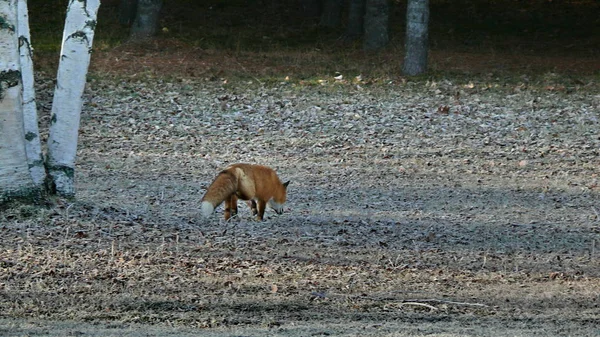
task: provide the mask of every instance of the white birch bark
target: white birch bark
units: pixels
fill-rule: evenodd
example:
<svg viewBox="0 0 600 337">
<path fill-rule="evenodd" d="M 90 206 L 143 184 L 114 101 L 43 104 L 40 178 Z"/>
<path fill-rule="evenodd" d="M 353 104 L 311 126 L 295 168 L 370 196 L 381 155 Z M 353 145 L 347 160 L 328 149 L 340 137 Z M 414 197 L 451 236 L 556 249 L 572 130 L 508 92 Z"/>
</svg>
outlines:
<svg viewBox="0 0 600 337">
<path fill-rule="evenodd" d="M 74 172 L 80 116 L 83 102 L 82 98 L 85 86 L 98 10 L 100 4 L 100 0 L 70 0 L 67 12 L 56 85 L 51 114 L 50 129 L 48 144 L 47 168 L 52 182 L 53 188 L 57 194 L 69 197 L 73 197 L 75 193 L 74 186 Z"/>
<path fill-rule="evenodd" d="M 26 153 L 29 170 L 35 184 L 41 188 L 44 182 L 46 174 L 43 161 L 39 132 L 36 99 L 34 84 L 34 77 L 32 56 L 33 50 L 30 41 L 29 20 L 26 0 L 18 0 L 18 22 L 17 29 L 19 41 L 19 47 L 21 71 L 23 87 L 23 109 Z"/>
<path fill-rule="evenodd" d="M 17 27 L 17 0 L 0 0 L 0 203 L 10 200 L 14 197 L 32 196 L 34 192 L 33 182 L 27 166 L 24 138 L 22 95 L 22 86 L 19 65 L 19 57 Z"/>
</svg>

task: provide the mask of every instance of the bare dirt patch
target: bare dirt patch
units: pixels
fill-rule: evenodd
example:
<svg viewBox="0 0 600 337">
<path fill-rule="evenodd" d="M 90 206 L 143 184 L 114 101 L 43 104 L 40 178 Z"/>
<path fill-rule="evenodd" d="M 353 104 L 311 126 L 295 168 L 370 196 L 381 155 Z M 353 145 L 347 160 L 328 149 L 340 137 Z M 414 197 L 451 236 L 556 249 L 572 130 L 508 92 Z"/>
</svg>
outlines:
<svg viewBox="0 0 600 337">
<path fill-rule="evenodd" d="M 542 82 L 508 84 L 497 78 L 402 82 L 374 86 L 325 78 L 321 85 L 308 86 L 285 82 L 266 86 L 255 83 L 190 80 L 93 79 L 90 83 L 82 122 L 77 180 L 77 202 L 58 201 L 51 209 L 16 207 L 2 211 L 0 229 L 0 332 L 5 335 L 79 334 L 100 335 L 193 335 L 319 335 L 444 336 L 467 335 L 564 335 L 593 336 L 598 334 L 600 289 L 598 168 L 600 145 L 598 84 L 589 79 L 573 81 L 548 72 Z M 254 222 L 244 207 L 237 222 L 225 223 L 217 217 L 203 220 L 198 213 L 199 198 L 217 171 L 232 162 L 255 162 L 273 166 L 283 179 L 292 179 L 286 213 L 279 217 L 268 211 L 266 222 Z M 48 97 L 51 81 L 39 82 L 41 97 Z"/>
</svg>

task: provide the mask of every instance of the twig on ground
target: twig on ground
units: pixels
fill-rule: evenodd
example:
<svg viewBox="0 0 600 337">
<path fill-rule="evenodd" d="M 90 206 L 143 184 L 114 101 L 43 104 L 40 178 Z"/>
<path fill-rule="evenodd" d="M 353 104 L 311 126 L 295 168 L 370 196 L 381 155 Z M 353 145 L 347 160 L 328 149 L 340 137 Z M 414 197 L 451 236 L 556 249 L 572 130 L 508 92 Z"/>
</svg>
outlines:
<svg viewBox="0 0 600 337">
<path fill-rule="evenodd" d="M 433 302 L 440 303 L 457 305 L 470 306 L 484 307 L 488 307 L 490 306 L 484 304 L 478 303 L 460 302 L 444 300 L 436 299 L 419 299 L 417 300 L 406 300 L 405 304 L 406 303 L 419 302 Z"/>
<path fill-rule="evenodd" d="M 435 311 L 440 310 L 436 307 L 425 303 L 416 302 L 412 302 L 412 301 L 410 302 L 404 302 L 399 304 L 399 308 L 400 307 L 407 305 L 420 306 L 428 308 L 432 311 Z"/>
<path fill-rule="evenodd" d="M 397 307 L 398 309 L 404 306 L 410 305 L 415 306 L 424 307 L 430 309 L 430 311 L 435 311 L 440 310 L 436 307 L 425 303 L 415 302 L 403 302 L 399 303 L 394 303 L 386 305 L 384 305 L 384 310 L 389 309 L 389 307 Z"/>
</svg>

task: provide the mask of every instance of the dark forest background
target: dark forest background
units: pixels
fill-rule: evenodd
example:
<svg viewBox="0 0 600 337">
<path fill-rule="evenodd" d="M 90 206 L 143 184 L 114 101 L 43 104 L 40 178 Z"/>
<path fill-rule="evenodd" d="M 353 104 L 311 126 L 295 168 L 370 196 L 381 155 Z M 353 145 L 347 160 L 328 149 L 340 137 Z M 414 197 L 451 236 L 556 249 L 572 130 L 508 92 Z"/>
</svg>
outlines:
<svg viewBox="0 0 600 337">
<path fill-rule="evenodd" d="M 276 76 L 294 74 L 302 78 L 337 72 L 378 76 L 399 75 L 403 54 L 406 1 L 392 1 L 390 13 L 390 43 L 384 50 L 368 53 L 363 51 L 360 40 L 344 39 L 344 23 L 347 6 L 342 17 L 342 25 L 336 28 L 326 28 L 319 25 L 318 13 L 306 13 L 303 0 L 273 1 L 212 0 L 208 1 L 165 0 L 161 13 L 157 36 L 152 41 L 136 46 L 129 38 L 129 28 L 119 23 L 119 0 L 104 0 L 101 4 L 94 46 L 99 55 L 92 57 L 92 62 L 126 53 L 133 59 L 141 59 L 149 55 L 160 56 L 151 67 L 161 74 L 161 63 L 179 57 L 189 66 L 179 69 L 186 76 L 215 76 L 231 73 L 259 76 Z M 549 72 L 597 74 L 599 70 L 600 40 L 600 1 L 592 0 L 572 1 L 450 0 L 431 0 L 430 5 L 430 73 L 452 71 L 465 72 L 501 72 L 507 70 L 521 72 Z M 32 37 L 39 68 L 56 66 L 67 0 L 29 0 Z M 92 69 L 102 67 L 97 61 Z M 176 69 L 170 64 L 170 75 Z M 115 69 L 113 64 L 107 70 Z"/>
</svg>

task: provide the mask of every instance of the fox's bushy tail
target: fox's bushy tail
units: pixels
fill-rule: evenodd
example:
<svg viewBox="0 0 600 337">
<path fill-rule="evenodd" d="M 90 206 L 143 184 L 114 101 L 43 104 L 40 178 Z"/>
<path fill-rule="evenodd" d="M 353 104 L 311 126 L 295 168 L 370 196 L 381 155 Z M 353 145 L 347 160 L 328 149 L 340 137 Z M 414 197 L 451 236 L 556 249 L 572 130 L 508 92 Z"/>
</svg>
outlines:
<svg viewBox="0 0 600 337">
<path fill-rule="evenodd" d="M 202 213 L 205 217 L 209 217 L 213 213 L 215 208 L 220 205 L 223 201 L 234 193 L 237 188 L 237 176 L 226 170 L 219 173 L 219 174 L 211 184 L 207 190 L 201 201 L 201 209 Z"/>
</svg>

